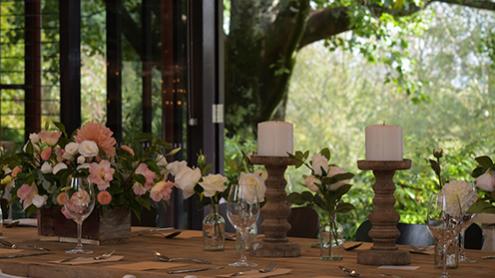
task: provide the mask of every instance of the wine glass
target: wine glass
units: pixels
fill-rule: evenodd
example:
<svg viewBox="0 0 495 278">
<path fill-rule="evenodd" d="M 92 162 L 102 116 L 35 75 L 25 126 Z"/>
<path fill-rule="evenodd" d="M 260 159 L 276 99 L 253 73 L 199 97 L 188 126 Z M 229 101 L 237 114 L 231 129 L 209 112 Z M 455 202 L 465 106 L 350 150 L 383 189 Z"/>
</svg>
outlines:
<svg viewBox="0 0 495 278">
<path fill-rule="evenodd" d="M 76 248 L 66 251 L 66 253 L 73 254 L 91 254 L 92 250 L 84 250 L 81 239 L 82 235 L 82 225 L 85 219 L 90 215 L 94 208 L 95 204 L 95 192 L 92 184 L 89 182 L 87 178 L 81 177 L 69 177 L 70 184 L 67 192 L 68 196 L 67 200 L 64 204 L 65 213 L 77 224 L 77 234 L 78 238 Z"/>
<path fill-rule="evenodd" d="M 447 263 L 448 247 L 456 237 L 455 220 L 451 216 L 447 214 L 446 209 L 447 203 L 445 194 L 440 193 L 434 195 L 428 207 L 427 224 L 428 229 L 433 237 L 437 240 L 437 244 L 441 245 L 441 265 L 442 269 L 441 278 L 448 278 L 449 276 L 447 270 Z"/>
<path fill-rule="evenodd" d="M 253 267 L 257 264 L 248 261 L 245 252 L 247 241 L 249 227 L 255 223 L 259 215 L 260 207 L 256 192 L 252 190 L 248 190 L 245 186 L 233 185 L 230 190 L 228 199 L 227 210 L 227 216 L 229 220 L 234 226 L 241 236 L 239 251 L 240 259 L 229 266 L 242 267 Z"/>
<path fill-rule="evenodd" d="M 469 207 L 475 202 L 477 198 L 477 194 L 474 185 L 469 186 L 469 193 L 466 198 L 464 198 L 467 203 L 468 201 L 466 208 L 461 210 L 459 222 L 460 238 L 459 243 L 460 247 L 459 252 L 459 262 L 472 263 L 476 262 L 476 261 L 468 258 L 465 254 L 464 244 L 465 242 L 465 232 L 468 227 L 472 224 L 475 214 L 468 211 Z"/>
</svg>

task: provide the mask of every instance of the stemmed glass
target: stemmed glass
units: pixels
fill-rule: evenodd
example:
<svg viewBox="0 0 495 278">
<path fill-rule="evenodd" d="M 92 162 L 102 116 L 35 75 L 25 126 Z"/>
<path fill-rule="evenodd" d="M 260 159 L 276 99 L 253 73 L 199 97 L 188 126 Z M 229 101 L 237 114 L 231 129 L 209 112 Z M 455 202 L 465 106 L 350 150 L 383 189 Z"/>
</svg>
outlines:
<svg viewBox="0 0 495 278">
<path fill-rule="evenodd" d="M 91 254 L 93 251 L 83 249 L 82 240 L 82 225 L 85 219 L 90 215 L 94 208 L 95 204 L 95 192 L 92 184 L 88 180 L 87 178 L 81 177 L 69 177 L 69 189 L 67 192 L 68 196 L 67 200 L 64 204 L 65 213 L 77 224 L 77 232 L 78 238 L 76 248 L 66 251 L 66 253 L 73 254 Z"/>
<path fill-rule="evenodd" d="M 233 185 L 230 190 L 228 199 L 227 210 L 227 216 L 229 220 L 234 226 L 239 233 L 241 238 L 240 242 L 240 246 L 238 250 L 240 255 L 240 259 L 229 266 L 242 267 L 253 267 L 257 264 L 248 261 L 245 253 L 248 236 L 249 227 L 255 223 L 259 215 L 260 207 L 257 194 L 248 194 L 253 193 L 252 190 L 248 190 L 243 186 L 237 185 Z"/>
<path fill-rule="evenodd" d="M 448 278 L 449 276 L 447 270 L 447 261 L 448 247 L 456 237 L 457 235 L 456 227 L 455 226 L 456 222 L 454 218 L 447 214 L 446 209 L 447 204 L 446 197 L 442 192 L 437 195 L 436 193 L 431 201 L 428 208 L 427 223 L 428 229 L 432 235 L 437 241 L 437 243 L 441 245 L 442 249 L 441 263 L 442 269 L 441 278 Z"/>
<path fill-rule="evenodd" d="M 461 210 L 459 222 L 460 237 L 459 246 L 460 244 L 459 255 L 459 261 L 461 262 L 472 263 L 477 262 L 468 258 L 465 254 L 464 244 L 465 242 L 465 232 L 468 227 L 472 224 L 475 214 L 467 211 L 471 204 L 475 202 L 476 198 L 476 189 L 472 184 L 469 189 L 469 193 L 465 201 L 470 205 L 465 207 L 468 209 L 463 209 L 461 205 Z"/>
</svg>

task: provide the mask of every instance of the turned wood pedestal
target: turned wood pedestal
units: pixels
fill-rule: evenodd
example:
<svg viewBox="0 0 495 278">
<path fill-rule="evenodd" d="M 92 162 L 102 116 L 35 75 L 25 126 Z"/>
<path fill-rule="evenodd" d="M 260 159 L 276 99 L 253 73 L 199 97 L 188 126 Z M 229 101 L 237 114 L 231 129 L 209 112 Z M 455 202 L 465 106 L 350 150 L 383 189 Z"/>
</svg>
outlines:
<svg viewBox="0 0 495 278">
<path fill-rule="evenodd" d="M 287 219 L 290 213 L 290 204 L 287 199 L 287 195 L 285 191 L 286 181 L 284 177 L 284 173 L 287 167 L 295 164 L 295 160 L 288 157 L 273 157 L 252 155 L 249 160 L 254 164 L 264 165 L 267 171 L 268 175 L 266 182 L 267 189 L 265 197 L 266 202 L 261 210 L 263 221 L 261 225 L 265 236 L 258 247 L 252 251 L 254 256 L 269 257 L 295 257 L 300 256 L 300 248 L 298 244 L 290 242 L 287 237 L 287 233 L 291 227 Z"/>
<path fill-rule="evenodd" d="M 399 250 L 395 243 L 400 234 L 397 226 L 400 217 L 394 207 L 395 201 L 394 195 L 395 187 L 393 179 L 396 170 L 405 170 L 411 167 L 411 160 L 395 161 L 369 161 L 363 160 L 358 162 L 358 168 L 362 170 L 372 170 L 375 177 L 375 183 L 373 187 L 375 194 L 373 201 L 373 210 L 369 217 L 372 227 L 369 234 L 373 241 L 373 246 L 370 250 L 360 251 L 357 257 L 358 264 L 375 265 L 405 265 L 410 264 L 410 255 L 408 251 Z"/>
</svg>

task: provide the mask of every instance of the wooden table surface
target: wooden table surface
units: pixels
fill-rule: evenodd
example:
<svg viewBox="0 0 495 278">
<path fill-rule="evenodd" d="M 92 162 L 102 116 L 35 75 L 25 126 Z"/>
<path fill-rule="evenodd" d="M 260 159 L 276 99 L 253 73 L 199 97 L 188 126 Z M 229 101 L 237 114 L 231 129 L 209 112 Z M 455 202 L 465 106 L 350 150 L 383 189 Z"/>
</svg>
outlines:
<svg viewBox="0 0 495 278">
<path fill-rule="evenodd" d="M 65 249 L 73 248 L 74 244 L 49 241 L 40 241 L 34 228 L 12 228 L 4 230 L 4 234 L 8 240 L 15 242 L 19 245 L 33 244 L 52 250 L 48 255 L 24 257 L 9 259 L 0 259 L 0 269 L 5 273 L 36 278 L 40 277 L 53 278 L 89 277 L 94 278 L 121 277 L 126 274 L 133 274 L 137 277 L 183 277 L 187 274 L 177 275 L 168 275 L 165 270 L 128 271 L 107 267 L 116 265 L 144 261 L 154 261 L 152 250 L 157 250 L 168 256 L 193 256 L 208 259 L 216 265 L 225 266 L 237 258 L 233 241 L 226 241 L 225 252 L 211 252 L 203 251 L 200 231 L 184 231 L 179 237 L 172 239 L 166 239 L 155 236 L 134 235 L 128 243 L 115 245 L 99 246 L 88 246 L 96 255 L 116 249 L 116 255 L 124 255 L 124 260 L 116 262 L 74 266 L 55 264 L 48 262 L 68 257 L 64 253 Z M 282 268 L 292 268 L 291 274 L 279 277 L 327 277 L 346 277 L 337 267 L 341 265 L 359 270 L 361 277 L 438 277 L 440 273 L 439 269 L 432 267 L 433 255 L 412 254 L 412 265 L 421 266 L 415 271 L 398 270 L 381 270 L 374 266 L 356 265 L 356 251 L 344 251 L 344 258 L 341 262 L 320 261 L 318 248 L 309 248 L 316 239 L 292 239 L 301 244 L 302 256 L 295 258 L 265 258 L 249 257 L 260 266 L 265 266 L 274 261 Z M 479 251 L 467 251 L 470 258 L 477 259 L 477 263 L 463 264 L 457 269 L 450 270 L 451 277 L 495 277 L 495 260 L 480 260 L 481 256 L 495 255 L 495 253 L 486 253 Z M 214 277 L 219 274 L 227 274 L 240 270 L 228 266 L 222 269 L 191 273 L 199 277 Z M 383 276 L 384 273 L 396 275 L 397 276 Z"/>
</svg>

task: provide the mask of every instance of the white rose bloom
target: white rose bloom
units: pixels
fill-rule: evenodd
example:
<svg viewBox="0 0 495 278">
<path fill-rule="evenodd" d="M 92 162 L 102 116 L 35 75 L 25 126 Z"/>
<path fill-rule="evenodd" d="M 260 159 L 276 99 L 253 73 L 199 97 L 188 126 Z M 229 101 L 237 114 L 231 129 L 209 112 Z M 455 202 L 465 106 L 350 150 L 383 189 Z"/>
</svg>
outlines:
<svg viewBox="0 0 495 278">
<path fill-rule="evenodd" d="M 81 156 L 80 155 L 77 159 L 77 163 L 80 164 L 86 163 L 84 162 L 86 161 L 85 157 Z"/>
<path fill-rule="evenodd" d="M 194 186 L 197 184 L 201 177 L 201 172 L 199 168 L 192 169 L 186 166 L 184 169 L 175 176 L 175 181 L 176 187 L 180 188 L 183 192 L 184 199 L 188 198 L 194 194 Z"/>
<path fill-rule="evenodd" d="M 52 168 L 51 164 L 47 161 L 46 161 L 42 164 L 41 168 L 41 172 L 44 174 L 47 174 L 52 172 L 53 169 Z"/>
<path fill-rule="evenodd" d="M 485 191 L 492 192 L 495 190 L 495 176 L 494 176 L 492 171 L 489 170 L 480 176 L 476 179 L 476 186 L 481 189 Z"/>
<path fill-rule="evenodd" d="M 13 171 L 6 165 L 4 165 L 2 169 L 2 170 L 5 174 L 9 174 Z"/>
<path fill-rule="evenodd" d="M 215 175 L 210 174 L 202 178 L 204 179 L 200 182 L 199 183 L 202 188 L 203 186 L 205 198 L 206 197 L 210 197 L 214 196 L 217 192 L 222 192 L 226 189 L 225 184 L 226 180 L 228 179 L 219 174 L 215 174 Z"/>
<path fill-rule="evenodd" d="M 241 173 L 239 180 L 239 186 L 243 192 L 242 194 L 244 198 L 247 202 L 251 204 L 257 202 L 263 203 L 266 190 L 265 184 L 261 177 L 256 174 L 250 173 Z"/>
<path fill-rule="evenodd" d="M 322 169 L 326 172 L 328 172 L 328 160 L 323 155 L 319 154 L 315 154 L 312 158 L 311 166 L 313 170 L 315 175 L 319 175 L 320 176 L 323 174 Z"/>
<path fill-rule="evenodd" d="M 66 164 L 62 162 L 60 162 L 56 164 L 53 168 L 53 174 L 56 174 L 60 171 L 64 169 L 67 169 L 68 168 Z"/>
<path fill-rule="evenodd" d="M 84 163 L 82 164 L 78 166 L 77 165 L 77 170 L 84 169 L 89 169 L 89 163 Z"/>
<path fill-rule="evenodd" d="M 162 154 L 158 154 L 156 158 L 156 162 L 157 166 L 164 167 L 166 167 L 168 163 L 166 159 Z"/>
<path fill-rule="evenodd" d="M 32 200 L 32 204 L 38 208 L 41 208 L 46 202 L 48 197 L 45 195 L 40 195 L 36 194 L 33 198 Z"/>
<path fill-rule="evenodd" d="M 174 176 L 176 176 L 183 170 L 187 168 L 189 168 L 186 161 L 176 161 L 169 163 L 166 167 L 169 172 Z"/>
<path fill-rule="evenodd" d="M 446 212 L 453 217 L 457 217 L 466 212 L 477 199 L 477 195 L 476 192 L 469 183 L 462 181 L 452 181 L 444 185 L 442 189 L 442 193 L 445 194 L 446 202 Z"/>
<path fill-rule="evenodd" d="M 94 157 L 98 155 L 99 150 L 97 144 L 93 141 L 85 140 L 79 144 L 78 149 L 79 152 L 82 156 L 87 157 Z"/>
<path fill-rule="evenodd" d="M 79 144 L 74 142 L 71 142 L 67 144 L 64 149 L 65 149 L 65 153 L 68 153 L 73 156 L 76 154 L 77 154 L 79 148 Z"/>
<path fill-rule="evenodd" d="M 328 176 L 331 177 L 336 175 L 345 173 L 345 172 L 342 168 L 335 166 L 330 166 L 329 170 L 328 171 Z M 344 185 L 349 183 L 351 181 L 347 180 L 343 180 L 331 185 L 330 185 L 329 189 L 333 191 L 337 190 L 339 188 Z"/>
<path fill-rule="evenodd" d="M 307 176 L 304 180 L 304 182 L 307 188 L 314 192 L 318 192 L 319 191 L 318 184 L 318 180 L 315 176 L 311 175 L 309 176 Z"/>
<path fill-rule="evenodd" d="M 71 160 L 73 159 L 73 155 L 69 154 L 71 153 L 65 152 L 64 152 L 62 156 L 62 159 L 65 160 Z"/>
<path fill-rule="evenodd" d="M 36 133 L 31 133 L 29 136 L 29 140 L 30 140 L 32 144 L 36 144 L 39 143 L 40 139 L 39 135 Z"/>
</svg>

